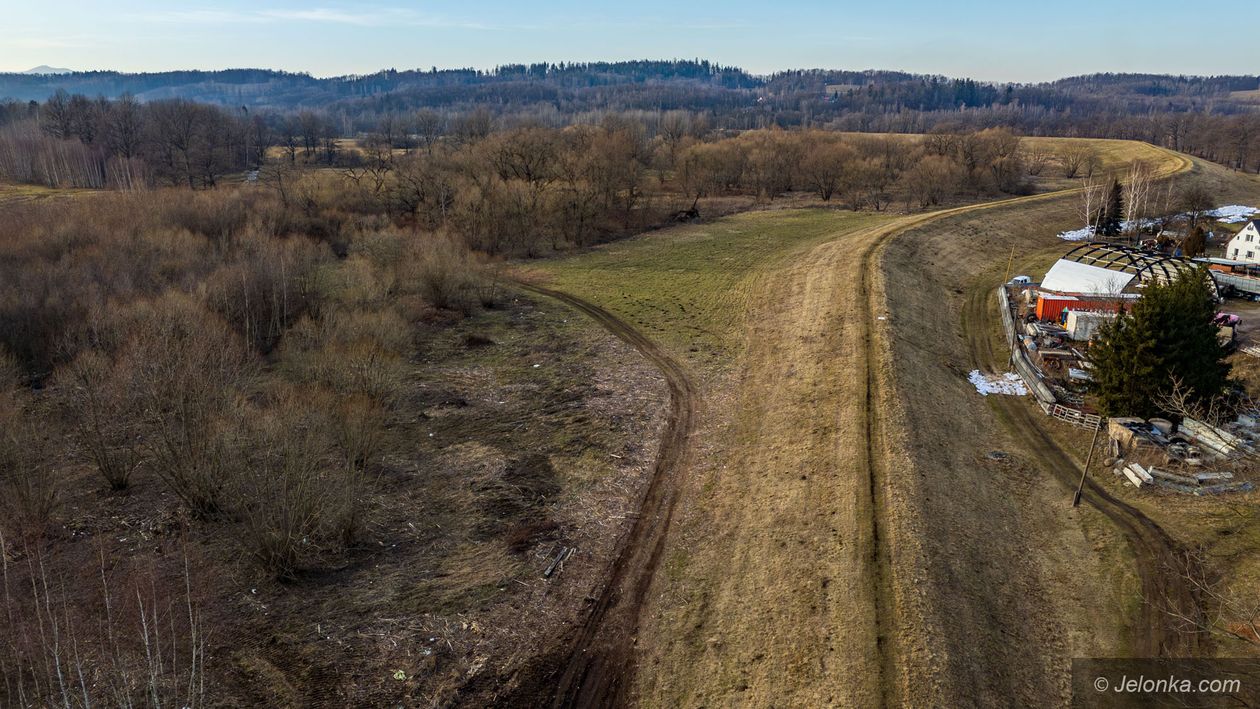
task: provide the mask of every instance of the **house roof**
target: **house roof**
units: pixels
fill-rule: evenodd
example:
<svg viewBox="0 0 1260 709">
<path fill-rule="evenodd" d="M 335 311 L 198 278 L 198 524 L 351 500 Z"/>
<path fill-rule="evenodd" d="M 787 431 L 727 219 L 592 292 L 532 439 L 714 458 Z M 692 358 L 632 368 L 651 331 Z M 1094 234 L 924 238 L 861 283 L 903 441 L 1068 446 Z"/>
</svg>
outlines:
<svg viewBox="0 0 1260 709">
<path fill-rule="evenodd" d="M 1244 223 L 1241 229 L 1231 237 L 1230 241 L 1232 241 L 1239 238 L 1248 227 L 1252 227 L 1259 231 L 1260 231 L 1260 219 L 1252 219 Z"/>
<path fill-rule="evenodd" d="M 1065 293 L 1114 295 L 1120 293 L 1135 279 L 1137 275 L 1060 258 L 1050 269 L 1041 283 L 1041 288 Z"/>
<path fill-rule="evenodd" d="M 1241 260 L 1236 260 L 1213 257 L 1200 257 L 1191 259 L 1193 262 L 1230 266 L 1255 266 L 1255 263 Z"/>
</svg>

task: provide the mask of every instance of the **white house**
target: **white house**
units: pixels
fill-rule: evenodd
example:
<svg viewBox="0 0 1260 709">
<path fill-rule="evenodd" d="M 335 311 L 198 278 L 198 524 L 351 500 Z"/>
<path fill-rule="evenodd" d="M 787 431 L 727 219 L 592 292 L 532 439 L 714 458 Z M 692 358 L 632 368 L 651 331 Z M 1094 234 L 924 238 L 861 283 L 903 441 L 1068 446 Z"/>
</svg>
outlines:
<svg viewBox="0 0 1260 709">
<path fill-rule="evenodd" d="M 1251 220 L 1246 225 L 1235 237 L 1227 243 L 1225 257 L 1229 260 L 1260 264 L 1260 220 Z"/>
</svg>

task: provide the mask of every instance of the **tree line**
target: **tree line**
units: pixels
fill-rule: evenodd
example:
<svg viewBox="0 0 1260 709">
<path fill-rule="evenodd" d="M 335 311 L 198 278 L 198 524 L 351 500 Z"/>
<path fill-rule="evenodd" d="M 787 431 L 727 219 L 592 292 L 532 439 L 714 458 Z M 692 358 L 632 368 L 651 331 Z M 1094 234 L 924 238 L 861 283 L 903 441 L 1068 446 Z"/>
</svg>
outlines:
<svg viewBox="0 0 1260 709">
<path fill-rule="evenodd" d="M 46 101 L 60 90 L 91 96 L 119 97 L 128 93 L 154 100 L 172 95 L 226 107 L 233 117 L 263 113 L 317 116 L 342 138 L 372 132 L 385 120 L 403 121 L 420 110 L 434 110 L 451 122 L 486 113 L 499 125 L 539 124 L 554 127 L 590 122 L 605 114 L 640 115 L 652 124 L 669 112 L 687 111 L 716 129 L 819 128 L 845 131 L 923 133 L 936 128 L 974 131 L 1003 126 L 1024 135 L 1137 139 L 1197 155 L 1241 170 L 1260 171 L 1260 121 L 1248 97 L 1260 84 L 1256 76 L 1182 77 L 1139 74 L 1100 74 L 1037 84 L 1004 84 L 900 72 L 795 70 L 757 78 L 737 68 L 698 60 L 504 65 L 488 72 L 468 69 L 394 71 L 321 80 L 301 74 L 248 70 L 123 75 L 111 72 L 92 72 L 53 77 L 0 74 L 0 93 L 21 99 L 0 105 L 0 124 L 11 123 L 30 113 L 28 101 Z M 263 122 L 279 131 L 285 121 L 275 116 Z"/>
<path fill-rule="evenodd" d="M 214 187 L 224 174 L 260 165 L 273 141 L 269 125 L 264 117 L 180 99 L 143 103 L 128 94 L 114 101 L 59 92 L 42 104 L 28 104 L 24 111 L 15 111 L 20 117 L 0 127 L 0 176 L 9 181 L 58 187 L 130 189 L 158 184 L 182 185 L 191 188 Z"/>
<path fill-rule="evenodd" d="M 593 242 L 667 221 L 672 215 L 694 213 L 701 201 L 740 196 L 768 202 L 790 192 L 805 192 L 849 208 L 881 210 L 898 200 L 913 208 L 925 208 L 962 195 L 1027 192 L 1030 175 L 1044 169 L 1045 155 L 1026 155 L 1017 136 L 1005 129 L 935 133 L 922 141 L 898 136 L 846 135 L 817 130 L 761 130 L 733 132 L 716 130 L 704 115 L 681 111 L 652 114 L 606 115 L 577 125 L 512 124 L 483 111 L 453 117 L 430 109 L 384 116 L 370 131 L 351 141 L 328 114 L 308 110 L 292 114 L 249 114 L 181 100 L 141 103 L 130 97 L 111 101 L 59 94 L 43 104 L 27 107 L 23 118 L 0 129 L 0 179 L 56 187 L 109 187 L 134 189 L 164 185 L 198 189 L 215 187 L 226 174 L 256 171 L 257 181 L 290 205 L 320 191 L 336 195 L 342 214 L 387 215 L 400 225 L 453 233 L 474 248 L 493 254 L 530 254 Z M 330 188 L 327 175 L 308 175 L 321 169 L 342 179 L 345 189 Z"/>
</svg>

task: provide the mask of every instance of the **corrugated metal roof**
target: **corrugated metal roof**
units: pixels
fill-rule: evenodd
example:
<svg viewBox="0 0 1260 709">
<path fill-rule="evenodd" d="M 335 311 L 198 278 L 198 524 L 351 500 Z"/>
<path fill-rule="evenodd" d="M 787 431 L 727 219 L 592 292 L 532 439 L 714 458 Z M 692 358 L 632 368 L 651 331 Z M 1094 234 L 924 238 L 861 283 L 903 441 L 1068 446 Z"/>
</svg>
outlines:
<svg viewBox="0 0 1260 709">
<path fill-rule="evenodd" d="M 1134 280 L 1136 275 L 1060 258 L 1049 270 L 1040 285 L 1044 289 L 1066 293 L 1095 294 L 1118 294 Z"/>
</svg>

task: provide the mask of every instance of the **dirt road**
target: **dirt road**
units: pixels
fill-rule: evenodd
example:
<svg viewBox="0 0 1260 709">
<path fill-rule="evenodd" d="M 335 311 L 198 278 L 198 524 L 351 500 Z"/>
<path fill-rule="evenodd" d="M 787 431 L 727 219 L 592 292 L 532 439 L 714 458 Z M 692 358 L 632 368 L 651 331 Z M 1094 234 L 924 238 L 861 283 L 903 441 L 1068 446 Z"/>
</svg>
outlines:
<svg viewBox="0 0 1260 709">
<path fill-rule="evenodd" d="M 1105 515 L 1123 534 L 1135 552 L 1143 597 L 1135 648 L 1136 655 L 1144 657 L 1192 657 L 1197 649 L 1198 634 L 1182 632 L 1183 618 L 1193 618 L 1198 612 L 1198 602 L 1182 569 L 1186 558 L 1172 538 L 1158 525 L 1137 509 L 1117 499 L 1091 479 L 1087 479 L 1082 500 Z M 1066 452 L 1047 431 L 1045 417 L 1033 409 L 1026 400 L 1010 397 L 996 397 L 991 404 L 1000 408 L 1010 429 L 1027 449 L 1042 462 L 1042 468 L 1062 484 L 1065 492 L 1077 488 L 1081 463 Z M 967 339 L 973 366 L 988 371 L 1004 370 L 1010 353 L 994 353 L 990 335 L 996 328 L 997 303 L 994 288 L 972 288 L 967 301 Z"/>
<path fill-rule="evenodd" d="M 924 539 L 922 490 L 903 476 L 917 467 L 905 449 L 905 414 L 889 361 L 899 333 L 885 287 L 884 253 L 895 238 L 940 221 L 976 212 L 1044 203 L 1071 195 L 1063 191 L 905 217 L 834 237 L 750 281 L 744 352 L 730 379 L 706 396 L 718 402 L 700 413 L 696 387 L 678 362 L 642 334 L 600 307 L 561 292 L 533 288 L 583 311 L 642 352 L 666 374 L 671 392 L 671 417 L 641 511 L 610 568 L 607 583 L 547 687 L 537 686 L 558 706 L 654 705 L 830 705 L 863 706 L 953 702 L 969 697 L 965 676 L 992 674 L 994 697 L 1010 689 L 1003 678 L 1015 650 L 970 658 L 980 666 L 957 673 L 968 662 L 965 648 L 953 659 L 930 647 L 938 626 L 963 646 L 973 630 L 993 631 L 993 613 L 1033 612 L 987 608 L 985 599 L 943 602 L 932 588 L 948 589 L 949 569 L 928 558 Z M 1161 567 L 1177 554 L 1166 534 L 1131 508 L 1091 486 L 1085 500 L 1108 516 L 1135 546 L 1146 592 L 1190 601 Z M 1057 480 L 1071 476 L 1072 461 L 1036 424 L 1027 410 L 1010 410 L 1007 416 L 1017 436 Z M 1177 654 L 1187 648 L 1147 607 L 1142 623 L 1156 627 L 1138 649 Z M 981 348 L 986 316 L 977 310 L 972 345 Z M 1167 173 L 1188 169 L 1189 161 L 1179 157 L 1166 165 Z M 988 363 L 994 355 L 974 348 L 971 359 Z M 929 565 L 940 578 L 920 578 Z M 1024 688 L 1036 697 L 1045 687 Z"/>
<path fill-rule="evenodd" d="M 650 478 L 637 515 L 606 575 L 607 582 L 572 641 L 557 676 L 540 675 L 539 685 L 529 689 L 535 700 L 549 697 L 553 706 L 616 706 L 625 702 L 626 682 L 631 675 L 633 646 L 644 597 L 661 558 L 677 498 L 677 482 L 673 479 L 685 458 L 698 402 L 697 392 L 686 371 L 660 347 L 608 311 L 569 294 L 529 284 L 521 284 L 530 291 L 556 299 L 592 318 L 607 330 L 635 348 L 664 374 L 670 393 L 670 411 Z"/>
</svg>

